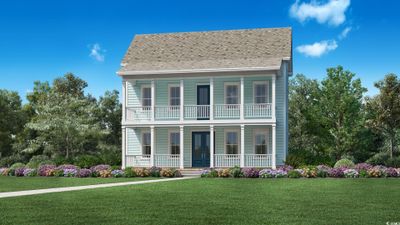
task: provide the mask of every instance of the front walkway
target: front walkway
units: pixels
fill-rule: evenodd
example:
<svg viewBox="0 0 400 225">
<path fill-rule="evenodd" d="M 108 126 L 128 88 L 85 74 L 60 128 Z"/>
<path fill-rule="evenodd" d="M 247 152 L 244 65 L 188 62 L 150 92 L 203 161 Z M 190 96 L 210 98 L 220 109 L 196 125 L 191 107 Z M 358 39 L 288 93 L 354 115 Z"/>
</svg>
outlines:
<svg viewBox="0 0 400 225">
<path fill-rule="evenodd" d="M 4 192 L 0 193 L 0 198 L 14 197 L 32 195 L 44 194 L 49 193 L 53 193 L 64 192 L 81 190 L 111 187 L 134 185 L 152 183 L 183 180 L 188 179 L 197 178 L 194 176 L 190 177 L 172 178 L 166 178 L 153 180 L 135 181 L 126 182 L 114 183 L 100 184 L 92 185 L 78 186 L 70 187 L 52 188 L 44 189 L 30 190 L 22 191 L 8 192 Z"/>
</svg>

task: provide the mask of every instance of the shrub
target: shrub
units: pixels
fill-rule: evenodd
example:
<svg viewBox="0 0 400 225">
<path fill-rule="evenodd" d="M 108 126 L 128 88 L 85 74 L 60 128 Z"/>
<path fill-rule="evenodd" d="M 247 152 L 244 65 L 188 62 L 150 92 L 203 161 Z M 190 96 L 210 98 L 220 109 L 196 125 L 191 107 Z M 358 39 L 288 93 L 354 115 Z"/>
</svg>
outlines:
<svg viewBox="0 0 400 225">
<path fill-rule="evenodd" d="M 205 177 L 212 178 L 218 177 L 218 171 L 214 169 L 209 169 L 211 170 L 203 170 L 201 174 L 201 177 Z"/>
<path fill-rule="evenodd" d="M 243 176 L 247 178 L 258 178 L 259 176 L 259 170 L 255 168 L 244 168 L 243 171 Z"/>
<path fill-rule="evenodd" d="M 79 167 L 84 168 L 90 168 L 101 163 L 100 159 L 97 157 L 93 155 L 80 155 L 75 158 L 74 163 L 76 165 Z"/>
<path fill-rule="evenodd" d="M 149 170 L 145 168 L 135 168 L 134 171 L 135 172 L 137 176 L 142 177 L 148 177 L 150 174 Z M 162 174 L 161 175 L 162 177 Z"/>
<path fill-rule="evenodd" d="M 25 164 L 21 163 L 14 163 L 9 169 L 9 174 L 10 176 L 14 176 L 15 174 L 16 169 L 20 168 L 24 168 L 25 166 Z"/>
<path fill-rule="evenodd" d="M 70 169 L 77 170 L 80 168 L 74 165 L 68 164 L 63 164 L 65 165 L 61 165 L 57 167 L 57 169 L 62 170 Z"/>
<path fill-rule="evenodd" d="M 36 169 L 39 167 L 42 162 L 45 162 L 50 160 L 48 156 L 44 155 L 36 155 L 35 157 L 34 155 L 26 165 L 27 168 Z"/>
<path fill-rule="evenodd" d="M 132 177 L 136 177 L 137 175 L 135 171 L 132 167 L 126 167 L 124 170 L 125 177 L 129 177 L 128 178 Z"/>
<path fill-rule="evenodd" d="M 260 171 L 259 172 L 259 177 L 262 178 L 282 178 L 287 176 L 288 172 L 286 170 L 280 169 L 275 170 L 271 169 L 264 169 Z"/>
<path fill-rule="evenodd" d="M 101 164 L 102 165 L 97 165 L 90 168 L 92 172 L 92 176 L 96 177 L 100 176 L 100 171 L 111 170 L 111 167 L 109 165 L 105 165 Z"/>
<path fill-rule="evenodd" d="M 49 171 L 49 175 L 47 176 L 51 176 L 60 177 L 64 176 L 64 170 L 55 168 L 55 169 Z"/>
<path fill-rule="evenodd" d="M 162 176 L 160 174 L 161 169 L 160 167 L 156 167 L 154 166 L 150 168 L 149 171 L 151 177 L 158 177 Z"/>
<path fill-rule="evenodd" d="M 91 172 L 92 173 L 90 169 L 80 169 L 78 172 L 77 176 L 83 178 L 91 176 Z"/>
<path fill-rule="evenodd" d="M 52 174 L 56 167 L 55 165 L 51 165 L 45 164 L 47 165 L 41 165 L 38 170 L 38 175 L 41 176 L 50 176 Z"/>
<path fill-rule="evenodd" d="M 297 169 L 289 171 L 288 170 L 288 174 L 287 174 L 289 178 L 300 178 L 301 176 L 302 170 L 300 171 Z"/>
<path fill-rule="evenodd" d="M 74 168 L 65 168 L 67 169 L 63 169 L 63 173 L 65 177 L 76 177 L 78 173 L 78 170 Z"/>
<path fill-rule="evenodd" d="M 313 178 L 317 177 L 317 168 L 315 167 L 304 167 L 303 169 L 302 176 L 308 178 Z"/>
<path fill-rule="evenodd" d="M 305 164 L 305 158 L 301 156 L 293 154 L 289 154 L 286 159 L 285 162 L 286 165 L 289 165 L 295 168 L 301 167 L 300 166 Z"/>
<path fill-rule="evenodd" d="M 160 175 L 163 177 L 174 177 L 174 170 L 170 168 L 164 168 L 160 171 Z"/>
<path fill-rule="evenodd" d="M 383 164 L 390 167 L 400 167 L 400 156 L 396 157 L 394 157 L 387 160 L 386 164 Z"/>
<path fill-rule="evenodd" d="M 36 176 L 37 172 L 36 174 L 36 169 L 26 168 L 23 173 L 24 176 L 31 177 Z"/>
<path fill-rule="evenodd" d="M 18 167 L 17 169 L 16 167 L 14 174 L 15 172 L 15 176 L 20 177 L 24 176 L 24 172 L 25 168 L 23 167 Z"/>
<path fill-rule="evenodd" d="M 180 170 L 175 170 L 174 173 L 174 177 L 183 177 L 183 176 Z"/>
<path fill-rule="evenodd" d="M 57 165 L 51 160 L 46 160 L 44 161 L 43 161 L 39 163 L 39 167 L 43 165 L 55 165 L 53 166 Z"/>
<path fill-rule="evenodd" d="M 357 178 L 359 175 L 358 171 L 354 169 L 347 169 L 343 171 L 344 177 L 349 178 Z"/>
<path fill-rule="evenodd" d="M 119 178 L 124 176 L 124 171 L 122 170 L 112 170 L 111 175 L 116 178 Z"/>
<path fill-rule="evenodd" d="M 233 178 L 238 178 L 243 176 L 243 174 L 241 168 L 237 166 L 236 166 L 230 169 L 230 176 L 235 177 Z"/>
<path fill-rule="evenodd" d="M 112 170 L 101 170 L 98 172 L 100 177 L 103 178 L 107 178 L 112 176 L 111 171 Z"/>
<path fill-rule="evenodd" d="M 341 167 L 339 168 L 331 168 L 328 172 L 329 177 L 338 178 L 340 178 L 344 176 L 344 170 L 347 168 Z"/>
<path fill-rule="evenodd" d="M 319 165 L 316 167 L 317 171 L 317 176 L 319 177 L 323 177 L 323 178 L 328 176 L 328 173 L 331 168 L 331 167 L 324 165 Z"/>
<path fill-rule="evenodd" d="M 290 171 L 294 169 L 293 166 L 288 165 L 282 165 L 284 166 L 279 166 L 278 165 L 277 170 L 287 171 L 286 172 Z"/>
<path fill-rule="evenodd" d="M 373 166 L 371 164 L 365 163 L 359 163 L 355 165 L 354 167 L 359 173 L 361 170 L 365 170 L 366 171 L 372 168 Z"/>
<path fill-rule="evenodd" d="M 386 165 L 386 164 L 390 158 L 390 156 L 388 152 L 380 152 L 374 155 L 366 161 L 368 163 L 374 165 Z"/>
<path fill-rule="evenodd" d="M 338 160 L 335 164 L 334 167 L 335 168 L 339 168 L 343 167 L 348 168 L 352 168 L 354 167 L 354 163 L 350 160 L 345 158 L 343 159 Z"/>
<path fill-rule="evenodd" d="M 9 169 L 7 168 L 0 168 L 0 176 L 8 176 L 9 172 Z"/>
<path fill-rule="evenodd" d="M 382 166 L 375 166 L 373 167 L 367 171 L 369 177 L 386 177 L 387 173 L 386 175 L 386 167 Z"/>
<path fill-rule="evenodd" d="M 230 170 L 228 169 L 222 169 L 218 170 L 218 177 L 221 177 L 225 178 L 230 177 Z"/>
<path fill-rule="evenodd" d="M 395 168 L 391 167 L 386 168 L 386 171 L 385 171 L 388 177 L 397 177 L 399 176 L 398 172 Z"/>
</svg>

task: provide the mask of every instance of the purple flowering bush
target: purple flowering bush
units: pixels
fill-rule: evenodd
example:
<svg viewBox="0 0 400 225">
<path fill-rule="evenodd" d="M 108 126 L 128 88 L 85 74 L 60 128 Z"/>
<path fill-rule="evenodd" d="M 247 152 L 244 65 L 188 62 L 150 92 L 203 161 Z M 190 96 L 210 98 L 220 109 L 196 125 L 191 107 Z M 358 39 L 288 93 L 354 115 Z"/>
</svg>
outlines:
<svg viewBox="0 0 400 225">
<path fill-rule="evenodd" d="M 7 168 L 0 168 L 0 176 L 7 176 L 9 171 L 9 169 Z"/>
<path fill-rule="evenodd" d="M 112 177 L 119 178 L 119 177 L 123 177 L 124 175 L 124 171 L 122 170 L 113 170 L 111 173 Z"/>
<path fill-rule="evenodd" d="M 26 168 L 23 173 L 24 177 L 25 176 L 31 177 L 36 176 L 36 169 L 34 169 Z"/>
<path fill-rule="evenodd" d="M 92 173 L 93 172 L 89 169 L 80 169 L 77 174 L 77 177 L 85 178 L 86 177 L 90 177 Z"/>
<path fill-rule="evenodd" d="M 388 177 L 398 177 L 399 175 L 398 171 L 397 169 L 392 167 L 388 167 L 387 169 L 386 167 L 386 173 Z"/>
<path fill-rule="evenodd" d="M 16 175 L 14 176 L 20 177 L 24 176 L 24 172 L 25 168 L 23 167 L 19 167 L 21 168 L 16 168 L 14 174 Z"/>
<path fill-rule="evenodd" d="M 270 169 L 264 169 L 260 171 L 259 172 L 259 177 L 262 178 L 280 178 L 287 177 L 288 173 L 287 170 L 285 170 L 281 168 L 280 168 L 276 170 Z"/>
<path fill-rule="evenodd" d="M 61 165 L 57 167 L 57 169 L 61 170 L 72 169 L 77 170 L 80 168 L 74 165 L 68 164 L 63 164 L 65 165 Z"/>
<path fill-rule="evenodd" d="M 41 176 L 52 176 L 54 171 L 56 167 L 55 165 L 51 165 L 47 164 L 48 165 L 41 165 L 38 170 L 38 175 Z"/>
<path fill-rule="evenodd" d="M 259 176 L 259 170 L 255 168 L 251 168 L 251 167 L 249 168 L 245 168 L 241 171 L 243 172 L 243 177 L 248 178 L 258 178 Z"/>
<path fill-rule="evenodd" d="M 344 177 L 349 178 L 357 178 L 359 175 L 358 171 L 355 169 L 347 169 L 343 171 L 343 173 Z"/>
<path fill-rule="evenodd" d="M 92 172 L 92 176 L 98 177 L 99 175 L 100 177 L 100 172 L 103 171 L 107 171 L 111 170 L 111 166 L 110 165 L 106 165 L 102 164 L 101 165 L 97 165 L 90 168 Z M 102 172 L 103 174 L 106 172 Z"/>
<path fill-rule="evenodd" d="M 77 176 L 78 172 L 78 170 L 74 168 L 66 168 L 64 169 L 63 170 L 63 175 L 66 177 L 73 177 Z"/>
<path fill-rule="evenodd" d="M 326 165 L 318 165 L 316 168 L 317 172 L 317 176 L 320 177 L 327 177 L 329 174 L 329 170 L 332 168 Z"/>
<path fill-rule="evenodd" d="M 339 167 L 341 168 L 331 168 L 328 172 L 329 177 L 337 178 L 341 178 L 344 177 L 344 170 L 348 169 L 344 167 Z"/>
</svg>

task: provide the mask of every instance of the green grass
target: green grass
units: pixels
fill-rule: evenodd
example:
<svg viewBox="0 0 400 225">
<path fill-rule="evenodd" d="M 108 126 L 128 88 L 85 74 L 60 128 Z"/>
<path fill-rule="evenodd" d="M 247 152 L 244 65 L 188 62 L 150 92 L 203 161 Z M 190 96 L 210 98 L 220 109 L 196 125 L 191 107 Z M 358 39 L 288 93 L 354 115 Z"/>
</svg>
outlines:
<svg viewBox="0 0 400 225">
<path fill-rule="evenodd" d="M 25 190 L 41 189 L 46 188 L 63 187 L 76 186 L 97 184 L 108 183 L 131 181 L 149 179 L 151 178 L 76 178 L 54 177 L 4 177 L 0 176 L 0 192 L 18 191 Z"/>
<path fill-rule="evenodd" d="M 317 224 L 386 224 L 387 221 L 400 222 L 399 206 L 400 198 L 400 179 L 193 179 L 177 181 L 120 187 L 107 188 L 61 193 L 0 199 L 0 224 L 155 224 L 304 224 L 308 225 Z"/>
</svg>

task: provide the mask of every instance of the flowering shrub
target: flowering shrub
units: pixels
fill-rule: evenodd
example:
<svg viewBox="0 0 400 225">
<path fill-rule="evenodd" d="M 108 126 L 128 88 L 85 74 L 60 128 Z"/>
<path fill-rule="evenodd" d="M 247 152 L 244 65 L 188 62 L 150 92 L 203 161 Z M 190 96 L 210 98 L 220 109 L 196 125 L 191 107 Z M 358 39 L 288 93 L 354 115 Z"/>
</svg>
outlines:
<svg viewBox="0 0 400 225">
<path fill-rule="evenodd" d="M 150 176 L 155 177 L 160 177 L 161 175 L 160 176 L 161 169 L 160 167 L 156 167 L 154 166 L 149 169 Z"/>
<path fill-rule="evenodd" d="M 101 178 L 107 178 L 112 176 L 111 171 L 112 170 L 100 170 L 98 173 Z"/>
<path fill-rule="evenodd" d="M 255 168 L 244 168 L 243 171 L 243 176 L 247 178 L 258 178 L 259 176 L 259 170 Z"/>
<path fill-rule="evenodd" d="M 0 176 L 7 176 L 9 172 L 9 169 L 7 168 L 0 168 Z"/>
<path fill-rule="evenodd" d="M 386 172 L 386 167 L 382 166 L 375 166 L 373 167 L 367 171 L 369 177 L 385 177 L 387 175 Z"/>
<path fill-rule="evenodd" d="M 77 176 L 78 172 L 78 170 L 74 168 L 68 168 L 70 169 L 65 168 L 67 169 L 63 169 L 63 175 L 66 177 L 73 177 Z"/>
<path fill-rule="evenodd" d="M 18 167 L 20 168 L 16 168 L 14 173 L 15 175 L 15 176 L 19 177 L 24 176 L 24 172 L 25 168 L 23 167 Z"/>
<path fill-rule="evenodd" d="M 355 169 L 359 172 L 362 170 L 365 170 L 366 171 L 372 168 L 373 166 L 371 164 L 365 163 L 359 163 L 355 165 L 354 168 Z"/>
<path fill-rule="evenodd" d="M 314 167 L 307 167 L 303 168 L 303 170 L 301 174 L 304 177 L 309 178 L 313 178 L 317 177 L 317 169 Z"/>
<path fill-rule="evenodd" d="M 243 176 L 243 174 L 241 168 L 237 166 L 236 166 L 230 169 L 230 176 L 235 177 L 233 178 L 238 178 Z"/>
<path fill-rule="evenodd" d="M 275 170 L 271 169 L 264 169 L 260 171 L 259 172 L 259 177 L 262 178 L 282 178 L 287 176 L 288 172 L 286 170 L 280 169 Z"/>
<path fill-rule="evenodd" d="M 117 178 L 125 176 L 124 175 L 124 171 L 120 170 L 113 170 L 111 173 L 112 176 Z"/>
<path fill-rule="evenodd" d="M 343 171 L 344 177 L 349 178 L 357 178 L 359 175 L 358 171 L 354 169 L 347 169 Z"/>
<path fill-rule="evenodd" d="M 135 168 L 134 171 L 135 172 L 137 176 L 142 177 L 148 177 L 150 175 L 150 171 L 148 169 L 144 168 Z"/>
<path fill-rule="evenodd" d="M 282 165 L 284 166 L 279 166 L 278 165 L 277 170 L 280 170 L 288 172 L 294 169 L 293 168 L 293 167 L 289 165 Z"/>
<path fill-rule="evenodd" d="M 60 170 L 72 169 L 77 171 L 77 170 L 80 168 L 74 165 L 66 164 L 62 165 L 61 165 L 56 168 Z"/>
<path fill-rule="evenodd" d="M 230 177 L 230 170 L 228 169 L 221 169 L 216 171 L 218 171 L 218 177 L 220 177 L 225 178 Z"/>
<path fill-rule="evenodd" d="M 21 163 L 14 163 L 9 169 L 9 170 L 8 174 L 12 176 L 16 175 L 15 174 L 15 172 L 17 169 L 24 168 L 25 168 L 25 164 Z M 21 172 L 21 170 L 18 171 Z M 18 174 L 19 176 L 21 175 L 19 174 Z M 23 174 L 23 171 L 22 172 Z"/>
<path fill-rule="evenodd" d="M 83 178 L 91 176 L 92 171 L 89 169 L 80 169 L 78 172 L 77 177 L 79 177 Z"/>
<path fill-rule="evenodd" d="M 174 177 L 174 175 L 175 171 L 173 169 L 169 168 L 164 168 L 160 171 L 160 175 L 163 177 Z"/>
<path fill-rule="evenodd" d="M 329 174 L 328 173 L 331 168 L 331 167 L 324 165 L 318 165 L 316 168 L 317 172 L 317 176 L 320 177 L 327 177 Z"/>
<path fill-rule="evenodd" d="M 345 158 L 346 159 L 341 159 L 336 162 L 334 166 L 334 168 L 342 168 L 340 167 L 352 168 L 354 167 L 354 163 L 350 160 Z"/>
<path fill-rule="evenodd" d="M 23 173 L 24 177 L 25 176 L 31 177 L 36 176 L 36 169 L 34 169 L 26 168 Z"/>
<path fill-rule="evenodd" d="M 56 166 L 54 165 L 50 165 L 46 164 L 48 165 L 41 165 L 38 170 L 38 175 L 41 176 L 52 176 L 54 169 L 55 171 Z"/>
<path fill-rule="evenodd" d="M 105 165 L 101 164 L 101 165 L 94 166 L 90 168 L 92 172 L 92 176 L 96 177 L 100 176 L 100 171 L 111 170 L 111 166 L 107 165 Z"/>
<path fill-rule="evenodd" d="M 303 171 L 300 169 L 297 169 L 289 171 L 287 175 L 288 175 L 289 178 L 300 178 Z"/>
<path fill-rule="evenodd" d="M 64 175 L 64 170 L 59 169 L 55 168 L 57 169 L 51 170 L 51 174 L 48 176 L 63 177 Z"/>
<path fill-rule="evenodd" d="M 218 171 L 214 170 L 215 169 L 212 169 L 208 170 L 203 170 L 201 174 L 201 177 L 205 177 L 212 178 L 218 177 Z"/>
<path fill-rule="evenodd" d="M 124 170 L 125 177 L 136 177 L 137 175 L 135 171 L 132 167 L 126 167 Z"/>
<path fill-rule="evenodd" d="M 399 175 L 398 171 L 394 168 L 393 167 L 389 167 L 387 168 L 386 169 L 386 173 L 388 177 L 398 177 Z"/>
<path fill-rule="evenodd" d="M 329 177 L 340 178 L 344 176 L 344 170 L 345 170 L 347 169 L 342 167 L 340 168 L 331 168 L 328 172 Z"/>
<path fill-rule="evenodd" d="M 183 177 L 183 176 L 180 170 L 175 170 L 174 173 L 174 177 Z"/>
</svg>

